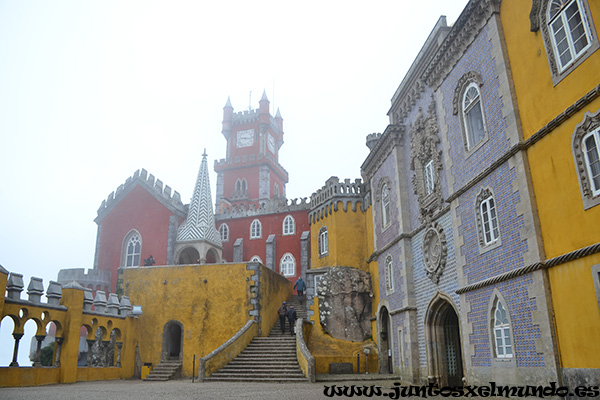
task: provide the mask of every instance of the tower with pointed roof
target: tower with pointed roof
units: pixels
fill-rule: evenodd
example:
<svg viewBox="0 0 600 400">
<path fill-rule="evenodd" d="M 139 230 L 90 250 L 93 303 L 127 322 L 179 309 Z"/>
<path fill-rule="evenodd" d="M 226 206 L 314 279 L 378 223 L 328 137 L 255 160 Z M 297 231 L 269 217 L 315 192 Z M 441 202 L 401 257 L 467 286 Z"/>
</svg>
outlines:
<svg viewBox="0 0 600 400">
<path fill-rule="evenodd" d="M 222 258 L 222 248 L 221 239 L 219 233 L 215 227 L 215 223 L 209 179 L 206 149 L 202 155 L 202 159 L 196 183 L 186 219 L 179 227 L 177 231 L 177 240 L 175 246 L 175 259 L 177 264 L 211 263 L 220 262 Z"/>
<path fill-rule="evenodd" d="M 258 108 L 235 113 L 229 97 L 224 108 L 222 128 L 222 133 L 227 141 L 226 158 L 215 162 L 215 170 L 217 174 L 217 186 L 216 201 L 217 213 L 234 208 L 260 205 L 263 201 L 285 196 L 285 186 L 288 181 L 288 172 L 279 164 L 279 150 L 283 143 L 283 120 L 278 109 L 275 116 L 270 115 L 270 103 L 264 91 Z"/>
</svg>

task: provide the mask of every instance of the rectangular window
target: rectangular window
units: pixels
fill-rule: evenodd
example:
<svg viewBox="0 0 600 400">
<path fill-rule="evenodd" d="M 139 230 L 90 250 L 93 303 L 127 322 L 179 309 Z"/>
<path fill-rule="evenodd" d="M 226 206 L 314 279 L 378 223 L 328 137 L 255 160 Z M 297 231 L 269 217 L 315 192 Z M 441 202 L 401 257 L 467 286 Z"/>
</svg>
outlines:
<svg viewBox="0 0 600 400">
<path fill-rule="evenodd" d="M 600 159 L 598 145 L 600 142 L 600 131 L 596 131 L 591 133 L 584 137 L 584 152 L 588 174 L 589 175 L 590 185 L 594 196 L 599 195 L 600 193 Z"/>
<path fill-rule="evenodd" d="M 434 175 L 434 169 L 433 160 L 430 160 L 425 166 L 424 170 L 425 184 L 425 194 L 428 195 L 432 193 L 434 189 L 435 182 Z"/>
</svg>

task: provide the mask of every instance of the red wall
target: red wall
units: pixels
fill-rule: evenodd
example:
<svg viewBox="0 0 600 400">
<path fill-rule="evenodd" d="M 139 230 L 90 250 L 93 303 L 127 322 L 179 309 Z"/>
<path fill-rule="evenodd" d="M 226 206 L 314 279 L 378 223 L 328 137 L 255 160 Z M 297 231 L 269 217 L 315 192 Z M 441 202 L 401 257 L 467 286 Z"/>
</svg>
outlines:
<svg viewBox="0 0 600 400">
<path fill-rule="evenodd" d="M 142 242 L 140 264 L 143 265 L 143 259 L 152 255 L 157 265 L 166 265 L 169 218 L 173 213 L 140 185 L 136 185 L 125 197 L 121 199 L 106 217 L 100 223 L 101 228 L 98 255 L 98 269 L 111 271 L 112 284 L 111 289 L 112 293 L 116 290 L 117 270 L 120 266 L 123 241 L 126 236 L 133 228 L 140 233 Z"/>
<path fill-rule="evenodd" d="M 296 275 L 293 277 L 288 277 L 291 281 L 295 282 L 300 275 L 300 256 L 301 244 L 300 240 L 302 232 L 310 230 L 307 210 L 285 213 L 271 214 L 252 217 L 247 217 L 232 219 L 225 219 L 217 222 L 217 229 L 223 223 L 227 224 L 229 228 L 229 240 L 223 243 L 223 258 L 228 262 L 233 262 L 233 246 L 237 238 L 243 238 L 243 261 L 248 261 L 255 255 L 259 256 L 264 263 L 266 263 L 266 242 L 270 234 L 276 234 L 276 271 L 280 272 L 280 261 L 284 254 L 289 252 L 294 256 L 296 263 Z M 295 235 L 283 235 L 283 220 L 288 215 L 292 215 L 295 221 Z M 259 239 L 250 239 L 250 225 L 254 219 L 258 219 L 262 225 L 262 237 Z"/>
</svg>

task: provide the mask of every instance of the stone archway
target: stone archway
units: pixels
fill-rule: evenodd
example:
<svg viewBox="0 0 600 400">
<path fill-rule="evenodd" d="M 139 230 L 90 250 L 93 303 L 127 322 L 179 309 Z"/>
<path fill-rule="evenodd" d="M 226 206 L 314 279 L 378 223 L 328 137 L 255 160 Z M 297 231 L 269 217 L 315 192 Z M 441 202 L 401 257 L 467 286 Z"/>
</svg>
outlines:
<svg viewBox="0 0 600 400">
<path fill-rule="evenodd" d="M 438 294 L 430 304 L 425 320 L 427 339 L 428 363 L 429 374 L 428 379 L 430 383 L 437 383 L 440 387 L 447 386 L 463 386 L 463 373 L 462 350 L 460 337 L 460 325 L 457 313 L 453 305 L 450 300 Z"/>
<path fill-rule="evenodd" d="M 178 264 L 182 265 L 193 264 L 199 264 L 200 262 L 200 256 L 198 250 L 197 250 L 193 247 L 185 247 L 180 253 L 178 259 Z"/>
<path fill-rule="evenodd" d="M 182 360 L 183 335 L 184 329 L 183 324 L 178 321 L 170 321 L 165 324 L 163 331 L 162 350 L 162 360 Z"/>
<path fill-rule="evenodd" d="M 387 308 L 385 306 L 380 308 L 379 315 L 378 337 L 379 347 L 379 373 L 393 373 L 393 366 L 391 354 L 391 322 Z"/>
<path fill-rule="evenodd" d="M 206 254 L 206 264 L 213 264 L 217 263 L 217 257 L 218 257 L 214 249 L 209 249 Z"/>
</svg>

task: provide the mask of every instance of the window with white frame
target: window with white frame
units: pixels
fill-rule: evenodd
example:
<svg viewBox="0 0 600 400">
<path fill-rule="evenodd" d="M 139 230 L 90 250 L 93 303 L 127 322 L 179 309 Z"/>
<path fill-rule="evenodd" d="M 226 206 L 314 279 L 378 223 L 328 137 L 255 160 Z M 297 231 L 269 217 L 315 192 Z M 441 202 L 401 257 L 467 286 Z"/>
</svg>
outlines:
<svg viewBox="0 0 600 400">
<path fill-rule="evenodd" d="M 481 225 L 483 240 L 484 245 L 488 245 L 494 242 L 498 239 L 499 235 L 497 215 L 496 210 L 495 204 L 493 196 L 489 196 L 481 201 L 479 208 L 481 219 Z"/>
<path fill-rule="evenodd" d="M 327 255 L 328 253 L 328 234 L 327 227 L 324 226 L 319 229 L 318 244 L 319 256 L 321 257 Z"/>
<path fill-rule="evenodd" d="M 387 292 L 393 291 L 394 287 L 393 276 L 393 259 L 391 255 L 388 255 L 385 260 L 385 276 L 386 288 Z"/>
<path fill-rule="evenodd" d="M 497 298 L 496 305 L 493 310 L 492 326 L 494 337 L 495 356 L 498 358 L 513 358 L 513 348 L 510 333 L 510 324 L 507 311 L 503 303 Z"/>
<path fill-rule="evenodd" d="M 432 193 L 435 185 L 434 166 L 433 160 L 431 160 L 425 164 L 424 171 L 425 194 L 428 195 Z"/>
<path fill-rule="evenodd" d="M 295 259 L 291 253 L 286 253 L 282 258 L 280 264 L 280 271 L 281 275 L 286 276 L 294 276 L 295 274 L 295 265 L 296 267 Z"/>
<path fill-rule="evenodd" d="M 485 138 L 485 124 L 480 92 L 478 84 L 475 82 L 471 82 L 464 91 L 462 104 L 463 120 L 465 132 L 467 150 L 470 150 Z"/>
<path fill-rule="evenodd" d="M 220 225 L 219 230 L 220 235 L 223 242 L 227 242 L 229 238 L 229 228 L 227 224 L 224 223 Z"/>
<path fill-rule="evenodd" d="M 583 145 L 583 152 L 585 160 L 585 166 L 589 179 L 591 192 L 593 197 L 600 195 L 600 128 L 583 137 L 582 143 Z"/>
<path fill-rule="evenodd" d="M 294 218 L 290 215 L 288 215 L 284 218 L 283 223 L 283 235 L 291 235 L 295 234 L 295 222 Z"/>
<path fill-rule="evenodd" d="M 577 124 L 571 137 L 571 147 L 574 158 L 574 165 L 576 169 L 584 210 L 587 210 L 600 204 L 600 108 L 594 114 L 590 111 L 586 112 L 582 121 Z"/>
<path fill-rule="evenodd" d="M 572 64 L 582 54 L 591 46 L 592 41 L 590 29 L 588 25 L 586 14 L 581 0 L 553 0 L 549 2 L 547 12 L 547 20 L 549 32 L 559 72 L 563 71 Z"/>
<path fill-rule="evenodd" d="M 250 228 L 250 239 L 256 239 L 261 238 L 262 234 L 262 227 L 260 221 L 256 219 L 252 221 Z"/>
<path fill-rule="evenodd" d="M 129 236 L 126 238 L 125 259 L 125 266 L 129 267 L 132 266 L 140 266 L 141 252 L 141 237 L 139 233 L 134 231 L 127 235 Z"/>
<path fill-rule="evenodd" d="M 385 228 L 390 225 L 390 193 L 388 185 L 384 183 L 381 190 L 381 198 L 382 220 L 382 227 Z"/>
</svg>

